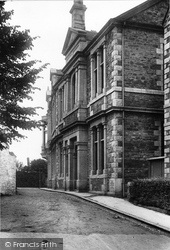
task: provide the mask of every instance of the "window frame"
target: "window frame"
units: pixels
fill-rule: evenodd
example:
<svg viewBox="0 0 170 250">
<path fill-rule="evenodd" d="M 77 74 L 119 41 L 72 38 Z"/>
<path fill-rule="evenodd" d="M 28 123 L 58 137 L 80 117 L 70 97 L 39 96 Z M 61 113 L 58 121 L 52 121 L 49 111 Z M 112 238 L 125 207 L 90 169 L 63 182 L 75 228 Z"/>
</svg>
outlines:
<svg viewBox="0 0 170 250">
<path fill-rule="evenodd" d="M 91 56 L 91 100 L 97 97 L 101 94 L 104 93 L 104 90 L 106 86 L 106 52 L 105 37 L 102 38 L 104 39 L 101 39 L 100 43 L 99 43 L 92 49 L 90 54 Z"/>
<path fill-rule="evenodd" d="M 103 174 L 105 166 L 104 167 L 105 161 L 104 157 L 105 147 L 105 137 L 104 128 L 104 124 L 101 123 L 92 127 L 92 135 L 91 133 L 92 139 L 92 145 L 93 149 L 92 150 L 92 169 L 91 169 L 93 173 L 92 175 L 99 175 Z"/>
</svg>

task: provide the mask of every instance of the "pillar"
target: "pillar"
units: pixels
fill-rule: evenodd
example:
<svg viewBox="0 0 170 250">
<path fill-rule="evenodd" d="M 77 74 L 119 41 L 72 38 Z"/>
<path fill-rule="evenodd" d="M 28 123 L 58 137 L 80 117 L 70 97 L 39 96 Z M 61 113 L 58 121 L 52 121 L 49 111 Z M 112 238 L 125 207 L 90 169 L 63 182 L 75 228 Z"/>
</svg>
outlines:
<svg viewBox="0 0 170 250">
<path fill-rule="evenodd" d="M 83 191 L 87 190 L 87 174 L 88 176 L 87 167 L 87 143 L 85 142 L 77 142 L 77 174 L 77 190 L 79 191 Z"/>
<path fill-rule="evenodd" d="M 68 190 L 71 191 L 73 190 L 73 173 L 72 169 L 73 163 L 73 147 L 70 145 L 68 145 L 68 180 L 67 182 Z"/>
<path fill-rule="evenodd" d="M 94 132 L 93 128 L 90 129 L 91 137 L 91 174 L 89 175 L 93 175 L 97 173 L 96 172 L 94 168 L 94 144 L 93 146 L 94 142 Z"/>
</svg>

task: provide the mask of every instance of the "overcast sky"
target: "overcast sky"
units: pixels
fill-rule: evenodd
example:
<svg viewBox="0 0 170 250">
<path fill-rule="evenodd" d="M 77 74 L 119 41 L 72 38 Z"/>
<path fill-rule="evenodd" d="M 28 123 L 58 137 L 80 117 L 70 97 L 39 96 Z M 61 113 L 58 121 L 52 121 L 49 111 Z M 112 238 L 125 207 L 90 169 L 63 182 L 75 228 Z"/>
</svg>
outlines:
<svg viewBox="0 0 170 250">
<path fill-rule="evenodd" d="M 55 0 L 51 1 L 47 0 L 42 1 L 38 0 L 37 1 L 33 0 L 28 1 L 20 0 L 17 1 L 13 0 L 12 1 L 8 0 L 5 5 L 5 10 L 14 10 L 14 14 L 11 23 L 15 25 L 20 25 L 24 29 L 30 29 L 30 36 L 41 36 L 34 43 L 34 47 L 30 54 L 32 59 L 40 60 L 44 63 L 49 63 L 50 65 L 42 72 L 43 79 L 41 79 L 36 82 L 36 86 L 40 87 L 42 91 L 38 91 L 33 95 L 34 100 L 30 103 L 26 103 L 27 105 L 35 107 L 36 106 L 40 106 L 45 109 L 39 111 L 39 117 L 35 117 L 40 120 L 42 116 L 46 114 L 47 109 L 46 98 L 46 92 L 47 88 L 50 84 L 49 75 L 50 77 L 50 68 L 62 69 L 65 64 L 65 59 L 61 52 L 64 44 L 68 28 L 71 27 L 71 15 L 69 12 L 73 4 L 74 0 L 64 1 Z M 146 1 L 142 0 L 113 0 L 107 1 L 88 0 L 83 2 L 87 8 L 85 15 L 86 30 L 94 30 L 98 32 L 106 23 L 110 19 Z M 23 131 L 23 132 L 28 138 L 19 142 L 13 142 L 12 146 L 10 146 L 10 151 L 14 152 L 20 162 L 27 163 L 27 156 L 32 160 L 41 158 L 42 132 L 37 129 L 36 130 L 27 132 Z"/>
</svg>

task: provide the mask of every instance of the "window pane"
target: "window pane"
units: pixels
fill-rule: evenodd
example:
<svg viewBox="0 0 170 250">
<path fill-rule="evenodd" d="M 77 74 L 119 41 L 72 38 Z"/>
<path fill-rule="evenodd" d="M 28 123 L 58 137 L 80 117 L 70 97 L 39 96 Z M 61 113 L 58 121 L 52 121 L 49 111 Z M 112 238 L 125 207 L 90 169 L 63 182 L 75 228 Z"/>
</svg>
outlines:
<svg viewBox="0 0 170 250">
<path fill-rule="evenodd" d="M 73 109 L 76 102 L 75 99 L 76 98 L 75 91 L 75 86 L 76 88 L 75 81 L 75 73 L 72 80 L 72 107 Z"/>
<path fill-rule="evenodd" d="M 101 68 L 101 89 L 105 88 L 104 87 L 104 68 L 102 63 Z"/>
<path fill-rule="evenodd" d="M 100 60 L 102 64 L 104 59 L 103 46 L 100 48 L 101 60 Z"/>
<path fill-rule="evenodd" d="M 93 161 L 94 159 L 93 164 L 93 170 L 96 171 L 97 169 L 97 165 L 98 151 L 97 152 L 98 147 L 97 134 L 97 128 L 94 128 L 94 138 L 93 147 L 94 151 L 93 149 L 94 154 L 93 158 L 94 156 Z"/>
<path fill-rule="evenodd" d="M 95 53 L 94 56 L 94 69 L 97 69 L 97 53 Z"/>
</svg>

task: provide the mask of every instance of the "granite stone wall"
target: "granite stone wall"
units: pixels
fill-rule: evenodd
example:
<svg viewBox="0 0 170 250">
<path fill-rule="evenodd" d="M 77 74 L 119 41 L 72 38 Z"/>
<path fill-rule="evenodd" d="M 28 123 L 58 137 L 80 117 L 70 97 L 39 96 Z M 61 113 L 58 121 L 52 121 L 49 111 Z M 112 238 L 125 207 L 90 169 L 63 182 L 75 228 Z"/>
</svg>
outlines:
<svg viewBox="0 0 170 250">
<path fill-rule="evenodd" d="M 125 73 L 125 87 L 134 88 L 146 89 L 155 90 L 163 90 L 163 60 L 163 28 L 161 34 L 157 32 L 149 32 L 141 29 L 129 28 L 125 28 L 125 58 L 124 62 L 125 68 L 124 67 Z"/>
<path fill-rule="evenodd" d="M 163 121 L 163 115 L 161 116 L 154 114 L 130 113 L 126 113 L 125 116 L 125 180 L 127 184 L 127 182 L 137 178 L 148 178 L 149 161 L 148 160 L 149 158 L 161 156 L 161 125 Z"/>
</svg>

